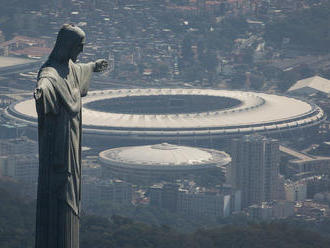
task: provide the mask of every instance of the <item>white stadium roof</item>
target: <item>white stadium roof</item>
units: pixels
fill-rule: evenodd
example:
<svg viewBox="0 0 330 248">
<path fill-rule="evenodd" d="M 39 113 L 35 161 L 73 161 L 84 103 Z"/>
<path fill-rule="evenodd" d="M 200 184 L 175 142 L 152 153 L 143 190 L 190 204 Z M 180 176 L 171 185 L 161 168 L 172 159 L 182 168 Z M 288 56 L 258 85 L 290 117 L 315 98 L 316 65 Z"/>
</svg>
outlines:
<svg viewBox="0 0 330 248">
<path fill-rule="evenodd" d="M 219 135 L 228 135 L 237 133 L 262 132 L 277 131 L 280 129 L 287 129 L 302 126 L 315 125 L 325 118 L 323 111 L 319 107 L 304 101 L 290 97 L 252 92 L 203 89 L 121 89 L 119 90 L 107 90 L 90 92 L 89 95 L 83 98 L 83 122 L 84 132 L 114 135 L 163 136 L 175 136 L 180 135 L 187 136 L 191 135 L 196 136 L 200 135 L 204 136 L 212 134 Z M 239 100 L 241 103 L 231 108 L 210 111 L 170 114 L 148 114 L 112 113 L 110 105 L 108 112 L 101 111 L 89 108 L 85 105 L 89 103 L 102 100 L 136 96 L 143 97 L 153 96 L 166 95 L 177 96 L 190 95 L 215 96 L 231 98 Z M 35 127 L 37 122 L 37 117 L 34 100 L 30 99 L 15 104 L 11 106 L 8 112 L 10 116 L 29 123 Z"/>
<path fill-rule="evenodd" d="M 323 78 L 319 76 L 315 76 L 297 81 L 293 86 L 288 89 L 288 92 L 294 92 L 298 91 L 303 92 L 304 90 L 308 92 L 308 88 L 328 94 L 330 93 L 330 80 Z"/>
<path fill-rule="evenodd" d="M 8 67 L 13 66 L 25 64 L 30 63 L 36 62 L 36 60 L 22 58 L 16 57 L 10 57 L 0 56 L 0 68 Z"/>
</svg>

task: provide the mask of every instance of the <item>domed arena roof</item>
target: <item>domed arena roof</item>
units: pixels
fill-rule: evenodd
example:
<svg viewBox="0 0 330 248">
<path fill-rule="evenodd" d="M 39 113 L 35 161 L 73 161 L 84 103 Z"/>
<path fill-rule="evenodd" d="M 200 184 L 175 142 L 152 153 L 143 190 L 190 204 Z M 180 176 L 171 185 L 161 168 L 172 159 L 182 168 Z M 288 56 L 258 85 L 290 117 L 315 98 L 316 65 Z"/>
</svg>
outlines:
<svg viewBox="0 0 330 248">
<path fill-rule="evenodd" d="M 121 167 L 151 169 L 174 169 L 196 169 L 199 167 L 203 168 L 220 167 L 228 164 L 231 160 L 230 156 L 224 152 L 210 149 L 198 148 L 186 146 L 182 146 L 165 143 L 142 146 L 123 147 L 111 149 L 104 151 L 99 154 L 101 161 L 107 164 L 116 165 L 120 165 Z"/>
</svg>

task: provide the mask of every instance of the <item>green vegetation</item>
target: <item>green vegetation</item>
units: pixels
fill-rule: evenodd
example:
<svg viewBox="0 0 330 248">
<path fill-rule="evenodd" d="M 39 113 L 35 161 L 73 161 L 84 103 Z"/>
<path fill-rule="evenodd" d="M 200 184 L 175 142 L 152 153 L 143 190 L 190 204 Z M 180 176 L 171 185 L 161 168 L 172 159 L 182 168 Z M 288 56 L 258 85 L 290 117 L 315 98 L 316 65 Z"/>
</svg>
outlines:
<svg viewBox="0 0 330 248">
<path fill-rule="evenodd" d="M 301 11 L 295 12 L 291 15 L 283 20 L 267 24 L 266 27 L 265 37 L 266 41 L 277 47 L 281 47 L 284 38 L 289 38 L 291 43 L 288 43 L 296 48 L 306 49 L 315 51 L 326 52 L 330 52 L 330 34 L 329 30 L 330 16 L 330 4 L 329 2 L 322 5 Z"/>
<path fill-rule="evenodd" d="M 96 248 L 111 247 L 130 247 L 134 248 L 143 247 L 158 247 L 156 248 L 169 247 L 174 248 L 178 247 L 183 248 L 187 247 L 192 248 L 212 248 L 218 247 L 225 248 L 230 247 L 259 248 L 289 248 L 297 247 L 302 248 L 329 247 L 330 241 L 315 233 L 294 228 L 292 228 L 285 224 L 257 224 L 244 227 L 227 226 L 222 228 L 212 229 L 202 229 L 190 234 L 181 234 L 165 226 L 157 227 L 133 222 L 129 219 L 117 216 L 113 216 L 112 220 L 107 220 L 93 216 L 89 216 L 83 219 L 81 234 L 82 238 L 80 243 L 82 248 L 92 247 Z"/>
<path fill-rule="evenodd" d="M 114 247 L 129 248 L 146 248 L 150 247 L 165 248 L 187 247 L 192 248 L 209 248 L 218 247 L 225 248 L 230 247 L 259 248 L 291 248 L 295 247 L 304 248 L 312 248 L 316 247 L 323 248 L 330 247 L 330 240 L 329 236 L 330 224 L 328 220 L 321 223 L 311 223 L 307 226 L 305 222 L 300 221 L 288 220 L 282 223 L 268 223 L 254 224 L 242 223 L 242 219 L 233 217 L 221 223 L 236 223 L 237 225 L 228 225 L 216 228 L 201 228 L 196 231 L 188 233 L 181 233 L 172 228 L 167 225 L 152 225 L 134 221 L 130 218 L 126 218 L 115 214 L 110 218 L 87 215 L 82 216 L 81 221 L 81 248 L 110 248 Z M 25 202 L 21 199 L 16 197 L 19 192 L 17 185 L 0 182 L 0 248 L 33 248 L 34 236 L 35 204 Z M 312 227 L 320 233 L 302 229 L 311 228 Z M 162 216 L 167 219 L 170 216 Z M 122 211 L 127 211 L 124 207 Z M 159 210 L 154 209 L 155 213 Z"/>
<path fill-rule="evenodd" d="M 187 19 L 187 23 L 189 23 L 188 28 L 195 29 L 197 32 L 186 32 L 182 40 L 182 57 L 180 65 L 182 70 L 183 79 L 186 81 L 191 81 L 207 79 L 209 83 L 212 83 L 216 74 L 217 67 L 219 63 L 218 59 L 218 55 L 222 56 L 229 55 L 234 47 L 234 40 L 240 37 L 243 37 L 248 29 L 247 21 L 241 17 L 234 17 L 226 18 L 219 22 L 215 22 L 204 17 L 195 16 Z M 194 45 L 197 49 L 196 53 L 191 49 Z M 250 59 L 247 63 L 251 63 Z"/>
<path fill-rule="evenodd" d="M 214 227 L 219 225 L 218 220 L 211 218 L 204 217 L 194 218 L 191 216 L 186 216 L 176 213 L 171 212 L 165 209 L 158 208 L 145 205 L 134 206 L 132 205 L 120 205 L 112 203 L 108 201 L 102 202 L 96 202 L 92 205 L 88 207 L 88 212 L 94 215 L 99 216 L 103 216 L 107 218 L 111 218 L 112 216 L 116 215 L 131 219 L 137 222 L 142 222 L 154 226 L 167 226 L 181 232 L 192 232 L 199 228 L 206 226 L 210 227 Z"/>
<path fill-rule="evenodd" d="M 16 197 L 16 191 L 9 191 L 3 189 L 5 188 L 0 187 L 0 247 L 3 248 L 30 247 L 32 247 L 34 240 L 33 232 L 34 228 L 34 220 L 33 216 L 35 216 L 35 208 L 33 204 L 29 204 Z"/>
<path fill-rule="evenodd" d="M 29 12 L 31 11 L 40 9 L 40 6 L 44 4 L 44 2 L 40 0 L 27 1 L 23 0 L 13 0 L 9 1 L 5 0 L 0 0 L 0 4 L 1 8 L 0 13 L 1 13 L 0 20 L 0 28 L 4 33 L 7 41 L 12 38 L 15 32 L 19 30 L 23 32 L 19 34 L 32 36 L 38 34 L 39 29 L 45 29 L 45 23 L 40 22 L 41 17 L 38 16 L 34 13 Z M 33 26 L 33 28 L 30 27 Z"/>
</svg>

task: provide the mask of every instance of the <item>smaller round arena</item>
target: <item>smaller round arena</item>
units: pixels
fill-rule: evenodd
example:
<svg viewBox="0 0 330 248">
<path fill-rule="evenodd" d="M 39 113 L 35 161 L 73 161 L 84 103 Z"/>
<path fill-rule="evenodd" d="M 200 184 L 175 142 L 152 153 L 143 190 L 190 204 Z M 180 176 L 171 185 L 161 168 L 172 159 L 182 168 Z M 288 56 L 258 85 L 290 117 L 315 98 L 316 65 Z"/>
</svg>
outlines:
<svg viewBox="0 0 330 248">
<path fill-rule="evenodd" d="M 219 173 L 219 183 L 221 183 L 223 173 L 225 173 L 226 167 L 231 163 L 231 157 L 223 151 L 185 146 L 176 145 L 165 143 L 160 144 L 141 146 L 122 147 L 107 150 L 100 153 L 99 158 L 103 165 L 108 176 L 114 177 L 134 183 L 144 183 L 148 184 L 163 181 L 173 181 L 177 179 L 191 178 L 191 176 L 197 175 L 199 176 L 210 173 Z"/>
</svg>

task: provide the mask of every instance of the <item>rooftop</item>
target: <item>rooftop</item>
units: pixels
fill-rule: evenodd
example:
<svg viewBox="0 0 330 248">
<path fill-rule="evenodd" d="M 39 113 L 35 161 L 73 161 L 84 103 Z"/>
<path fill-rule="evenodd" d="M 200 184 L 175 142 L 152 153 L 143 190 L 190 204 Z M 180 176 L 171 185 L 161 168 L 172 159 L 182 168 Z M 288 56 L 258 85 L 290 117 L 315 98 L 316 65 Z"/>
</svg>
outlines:
<svg viewBox="0 0 330 248">
<path fill-rule="evenodd" d="M 223 165 L 228 164 L 231 160 L 230 156 L 223 152 L 209 149 L 197 148 L 186 146 L 182 146 L 165 143 L 160 143 L 162 144 L 139 146 L 123 147 L 106 150 L 100 153 L 100 157 L 103 162 L 110 163 L 120 163 L 133 165 L 152 166 L 181 167 L 180 166 L 193 166 L 216 164 Z"/>
<path fill-rule="evenodd" d="M 18 65 L 26 64 L 36 62 L 36 60 L 30 59 L 21 58 L 15 57 L 10 57 L 0 56 L 0 68 L 8 67 Z"/>
<path fill-rule="evenodd" d="M 292 92 L 298 90 L 306 88 L 311 88 L 324 93 L 329 94 L 330 92 L 330 80 L 323 78 L 319 76 L 315 76 L 311 77 L 297 81 L 292 87 L 288 89 L 288 92 Z"/>
<path fill-rule="evenodd" d="M 203 89 L 154 89 L 129 89 L 94 91 L 90 92 L 88 96 L 83 98 L 83 125 L 86 132 L 95 133 L 95 132 L 120 135 L 131 135 L 171 136 L 176 137 L 180 135 L 218 135 L 239 133 L 246 134 L 253 132 L 275 131 L 298 127 L 315 125 L 324 119 L 325 115 L 319 107 L 304 101 L 290 97 L 252 92 Z M 10 107 L 9 114 L 36 126 L 37 122 L 37 117 L 34 100 L 30 99 L 15 104 Z M 215 109 L 213 104 L 209 109 L 206 105 L 201 109 L 196 109 L 189 99 L 196 99 L 201 106 L 213 102 L 209 99 L 205 102 L 203 98 L 216 98 L 223 99 L 229 99 L 236 100 L 240 103 Z M 138 106 L 143 109 L 147 106 L 152 112 L 141 112 L 137 111 L 133 113 L 119 110 L 121 106 L 132 105 L 128 99 L 137 99 L 141 99 Z M 164 111 L 157 112 L 157 110 L 165 107 L 159 102 L 161 98 L 165 99 L 168 107 L 176 110 L 171 113 Z M 89 107 L 92 103 L 101 102 L 107 110 Z M 112 108 L 117 109 L 113 113 Z"/>
</svg>

